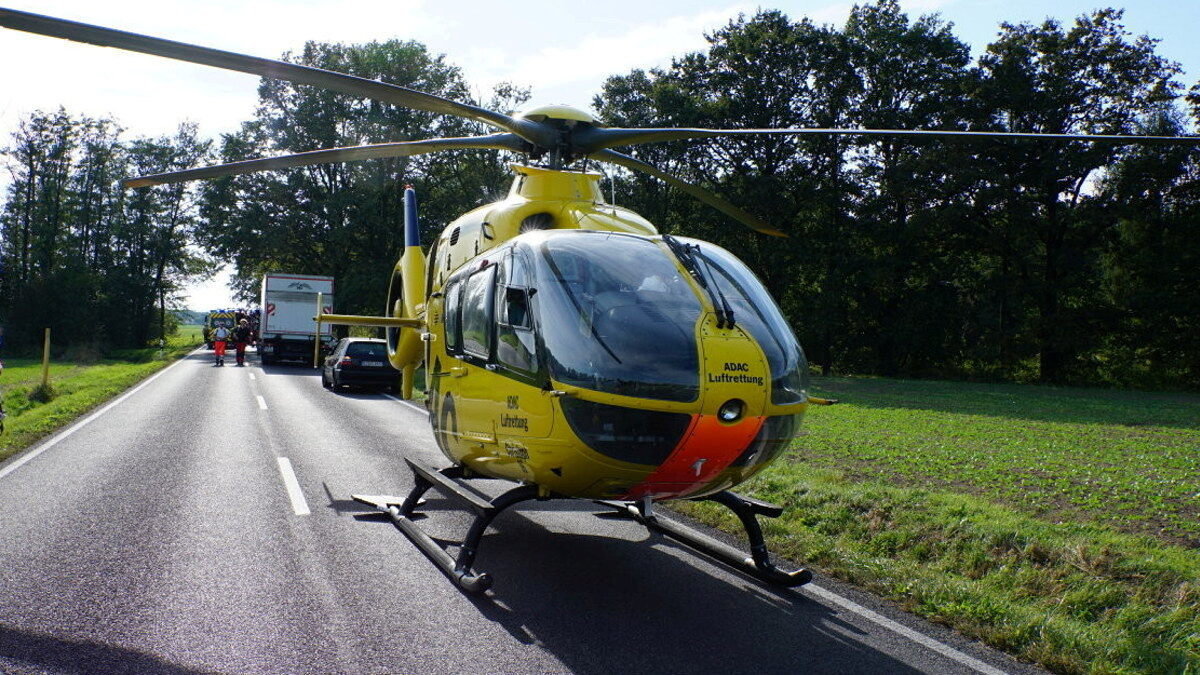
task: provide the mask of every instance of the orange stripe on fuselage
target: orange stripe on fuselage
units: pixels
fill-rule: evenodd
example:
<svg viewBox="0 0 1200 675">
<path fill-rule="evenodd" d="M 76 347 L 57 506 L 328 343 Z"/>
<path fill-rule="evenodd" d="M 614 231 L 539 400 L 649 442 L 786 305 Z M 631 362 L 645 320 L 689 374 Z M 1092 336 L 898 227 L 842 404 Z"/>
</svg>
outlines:
<svg viewBox="0 0 1200 675">
<path fill-rule="evenodd" d="M 697 415 L 680 442 L 663 463 L 641 483 L 631 488 L 624 498 L 635 500 L 648 496 L 657 499 L 663 499 L 684 496 L 697 490 L 712 480 L 721 471 L 734 462 L 756 437 L 765 418 L 761 417 L 746 418 L 735 424 L 729 425 L 721 423 L 714 415 Z"/>
</svg>

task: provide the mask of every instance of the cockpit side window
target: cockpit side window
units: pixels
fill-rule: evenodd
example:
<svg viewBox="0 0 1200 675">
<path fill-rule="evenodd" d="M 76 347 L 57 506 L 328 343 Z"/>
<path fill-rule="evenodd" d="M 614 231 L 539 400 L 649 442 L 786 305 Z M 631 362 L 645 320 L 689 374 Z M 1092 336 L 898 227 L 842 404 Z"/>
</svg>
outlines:
<svg viewBox="0 0 1200 675">
<path fill-rule="evenodd" d="M 530 305 L 530 299 L 533 293 L 529 286 L 529 273 L 526 260 L 520 251 L 512 251 L 504 258 L 496 294 L 496 306 L 497 334 L 495 355 L 497 363 L 528 374 L 537 371 L 537 351 Z"/>
<path fill-rule="evenodd" d="M 493 320 L 493 296 L 496 265 L 491 265 L 469 276 L 464 285 L 462 303 L 462 349 L 467 354 L 485 360 L 490 358 Z"/>
<path fill-rule="evenodd" d="M 449 283 L 445 288 L 444 316 L 446 349 L 448 353 L 455 354 L 461 353 L 462 347 L 461 322 L 461 293 L 463 285 L 460 281 L 456 280 Z"/>
</svg>

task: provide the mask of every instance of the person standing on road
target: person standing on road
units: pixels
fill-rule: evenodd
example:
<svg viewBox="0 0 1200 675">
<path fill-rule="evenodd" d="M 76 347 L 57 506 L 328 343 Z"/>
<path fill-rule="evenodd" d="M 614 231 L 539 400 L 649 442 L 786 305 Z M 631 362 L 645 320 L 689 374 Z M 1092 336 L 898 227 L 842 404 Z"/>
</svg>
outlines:
<svg viewBox="0 0 1200 675">
<path fill-rule="evenodd" d="M 244 365 L 246 345 L 251 341 L 251 331 L 248 320 L 243 317 L 238 325 L 233 331 L 233 340 L 235 344 L 236 356 L 236 365 L 240 367 Z"/>
<path fill-rule="evenodd" d="M 226 341 L 230 335 L 230 331 L 223 325 L 218 325 L 213 331 L 213 339 L 215 355 L 215 366 L 223 366 L 225 350 L 226 350 Z"/>
</svg>

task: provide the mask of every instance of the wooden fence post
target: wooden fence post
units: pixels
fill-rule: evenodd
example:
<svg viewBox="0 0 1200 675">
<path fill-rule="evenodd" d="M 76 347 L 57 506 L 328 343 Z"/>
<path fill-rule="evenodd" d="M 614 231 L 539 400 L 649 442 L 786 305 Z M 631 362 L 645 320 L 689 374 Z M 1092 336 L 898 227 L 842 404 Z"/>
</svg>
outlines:
<svg viewBox="0 0 1200 675">
<path fill-rule="evenodd" d="M 45 388 L 48 386 L 49 378 L 50 340 L 51 330 L 48 326 L 45 330 L 42 374 L 42 387 Z"/>
</svg>

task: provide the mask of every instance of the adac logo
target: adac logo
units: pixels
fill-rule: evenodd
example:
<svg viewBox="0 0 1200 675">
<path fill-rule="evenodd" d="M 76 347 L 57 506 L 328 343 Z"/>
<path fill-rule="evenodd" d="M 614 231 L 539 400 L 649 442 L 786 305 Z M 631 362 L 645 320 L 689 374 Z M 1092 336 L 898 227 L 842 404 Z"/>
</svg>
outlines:
<svg viewBox="0 0 1200 675">
<path fill-rule="evenodd" d="M 297 281 L 289 283 L 287 287 L 290 289 L 305 290 L 312 290 L 312 286 L 304 282 Z"/>
</svg>

